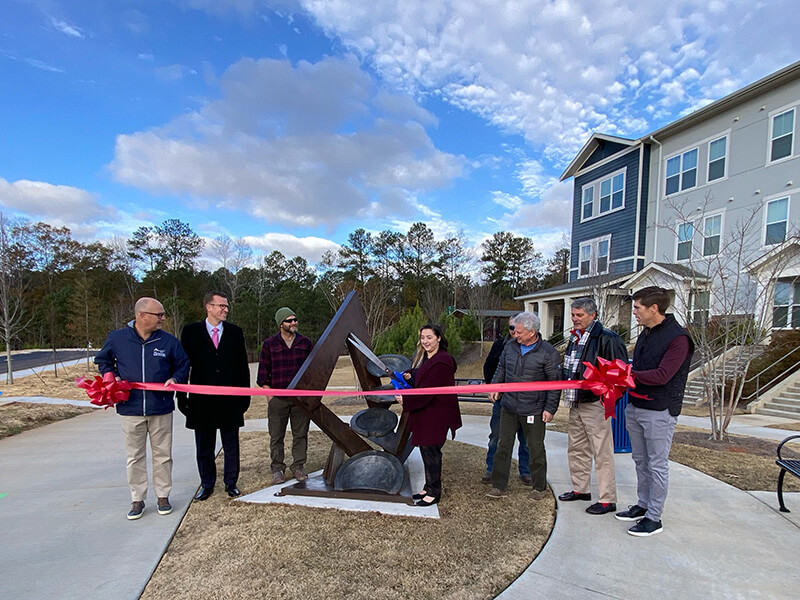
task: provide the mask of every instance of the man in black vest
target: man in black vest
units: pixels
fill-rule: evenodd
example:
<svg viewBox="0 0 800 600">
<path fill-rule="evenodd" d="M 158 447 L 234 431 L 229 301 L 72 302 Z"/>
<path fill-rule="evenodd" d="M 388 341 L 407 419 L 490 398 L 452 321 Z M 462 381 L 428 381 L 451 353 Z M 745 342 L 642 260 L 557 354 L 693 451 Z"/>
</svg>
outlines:
<svg viewBox="0 0 800 600">
<path fill-rule="evenodd" d="M 195 431 L 196 455 L 201 484 L 200 490 L 194 498 L 199 501 L 206 500 L 213 493 L 217 475 L 215 461 L 216 432 L 219 428 L 224 455 L 224 472 L 223 479 L 228 496 L 235 497 L 241 495 L 237 485 L 240 465 L 239 454 L 239 428 L 244 425 L 243 416 L 250 404 L 250 396 L 214 396 L 178 393 L 178 407 L 186 416 L 186 427 Z M 203 321 L 186 325 L 181 333 L 181 343 L 191 362 L 190 384 L 221 386 L 249 387 L 250 377 L 246 348 L 242 329 L 226 321 L 230 307 L 227 297 L 219 292 L 209 292 L 203 297 L 207 318 Z"/>
<path fill-rule="evenodd" d="M 626 510 L 615 515 L 620 520 L 638 522 L 627 531 L 634 536 L 649 536 L 663 531 L 661 516 L 667 495 L 669 471 L 668 458 L 677 419 L 681 411 L 685 386 L 695 345 L 686 329 L 678 324 L 673 315 L 665 313 L 670 304 L 667 290 L 652 285 L 633 294 L 633 314 L 642 329 L 633 352 L 632 372 L 636 385 L 629 397 L 629 404 L 625 412 L 627 429 L 631 440 L 632 456 L 636 466 L 638 502 Z"/>
</svg>

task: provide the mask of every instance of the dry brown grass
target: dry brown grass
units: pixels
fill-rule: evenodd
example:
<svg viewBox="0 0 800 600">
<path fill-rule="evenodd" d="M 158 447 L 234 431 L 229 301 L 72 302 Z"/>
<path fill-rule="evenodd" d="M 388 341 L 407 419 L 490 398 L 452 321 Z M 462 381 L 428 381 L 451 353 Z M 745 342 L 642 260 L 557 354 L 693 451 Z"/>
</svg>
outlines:
<svg viewBox="0 0 800 600">
<path fill-rule="evenodd" d="M 96 410 L 92 408 L 67 405 L 51 404 L 34 404 L 18 402 L 12 402 L 7 404 L 0 405 L 0 439 L 20 433 L 27 430 Z"/>
<path fill-rule="evenodd" d="M 15 378 L 15 383 L 11 385 L 0 383 L 1 399 L 5 397 L 33 397 L 38 396 L 76 400 L 85 400 L 89 399 L 84 389 L 78 388 L 75 384 L 75 378 L 87 376 L 92 377 L 100 373 L 93 364 L 87 369 L 86 362 L 82 361 L 76 365 L 65 367 L 59 365 L 57 377 L 53 371 L 44 371 L 38 374 L 30 375 L 20 378 Z M 2 381 L 5 382 L 5 375 L 1 375 Z"/>
<path fill-rule="evenodd" d="M 800 431 L 800 422 L 796 421 L 795 422 L 791 422 L 783 424 L 767 425 L 766 427 L 791 431 Z"/>
<path fill-rule="evenodd" d="M 553 497 L 537 502 L 527 498 L 529 489 L 512 480 L 509 497 L 497 502 L 484 497 L 486 489 L 474 475 L 483 471 L 484 449 L 449 441 L 445 444 L 443 481 L 446 489 L 440 508 L 441 519 L 435 520 L 268 504 L 262 505 L 233 502 L 218 492 L 205 502 L 192 504 L 174 539 L 141 597 L 147 600 L 182 598 L 307 598 L 398 599 L 470 599 L 493 598 L 528 566 L 547 540 L 554 522 L 555 506 Z M 268 486 L 270 479 L 266 433 L 242 433 L 242 490 L 251 491 Z M 322 433 L 311 432 L 308 470 L 321 468 L 331 443 Z"/>
</svg>

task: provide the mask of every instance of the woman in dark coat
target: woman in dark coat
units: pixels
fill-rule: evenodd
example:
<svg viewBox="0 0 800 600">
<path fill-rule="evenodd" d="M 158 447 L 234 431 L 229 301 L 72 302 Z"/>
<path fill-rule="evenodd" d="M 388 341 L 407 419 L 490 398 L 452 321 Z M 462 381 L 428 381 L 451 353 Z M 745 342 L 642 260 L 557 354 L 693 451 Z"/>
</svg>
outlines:
<svg viewBox="0 0 800 600">
<path fill-rule="evenodd" d="M 412 442 L 419 447 L 425 469 L 426 482 L 423 490 L 413 496 L 417 506 L 429 506 L 439 502 L 442 488 L 441 482 L 442 450 L 449 430 L 455 437 L 455 430 L 461 427 L 461 417 L 456 393 L 421 395 L 398 396 L 398 401 L 403 405 L 403 412 L 409 414 L 408 424 L 412 435 Z M 404 377 L 416 388 L 451 386 L 455 385 L 456 362 L 447 351 L 447 342 L 439 325 L 427 324 L 420 329 L 420 345 L 422 352 L 418 353 L 411 371 L 404 372 Z"/>
</svg>

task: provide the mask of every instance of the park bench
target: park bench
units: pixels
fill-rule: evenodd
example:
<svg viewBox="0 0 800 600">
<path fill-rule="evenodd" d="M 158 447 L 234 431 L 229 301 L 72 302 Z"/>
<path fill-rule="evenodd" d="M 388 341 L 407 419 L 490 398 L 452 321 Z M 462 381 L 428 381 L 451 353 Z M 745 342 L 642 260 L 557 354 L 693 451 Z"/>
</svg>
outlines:
<svg viewBox="0 0 800 600">
<path fill-rule="evenodd" d="M 481 402 L 489 402 L 488 394 L 485 392 L 478 392 L 476 393 L 460 393 L 458 396 L 458 400 L 462 401 Z M 455 378 L 455 386 L 470 385 L 476 385 L 484 383 L 483 379 L 473 378 Z"/>
<path fill-rule="evenodd" d="M 784 439 L 777 447 L 777 458 L 776 463 L 781 469 L 778 479 L 777 494 L 781 512 L 791 512 L 785 506 L 783 495 L 783 488 L 784 478 L 787 472 L 800 479 L 800 460 L 784 459 L 781 455 L 782 447 L 790 440 L 800 438 L 800 435 L 793 435 Z"/>
</svg>

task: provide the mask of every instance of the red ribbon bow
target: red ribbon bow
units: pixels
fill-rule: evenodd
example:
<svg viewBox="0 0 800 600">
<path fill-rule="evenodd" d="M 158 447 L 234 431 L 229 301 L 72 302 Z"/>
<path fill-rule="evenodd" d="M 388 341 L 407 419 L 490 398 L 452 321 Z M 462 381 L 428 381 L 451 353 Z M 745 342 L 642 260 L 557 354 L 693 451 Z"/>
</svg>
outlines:
<svg viewBox="0 0 800 600">
<path fill-rule="evenodd" d="M 583 376 L 589 390 L 602 397 L 602 401 L 605 408 L 605 418 L 614 417 L 616 402 L 628 389 L 636 387 L 631 372 L 632 365 L 620 359 L 608 360 L 597 356 L 597 366 L 593 365 L 587 362 L 582 363 L 586 366 Z"/>
<path fill-rule="evenodd" d="M 96 376 L 92 379 L 88 378 L 82 378 L 76 379 L 76 385 L 86 390 L 92 404 L 108 408 L 119 402 L 124 402 L 128 400 L 129 396 L 129 392 L 132 387 L 128 381 L 123 380 L 117 381 L 113 373 L 109 372 L 101 376 Z"/>
</svg>

